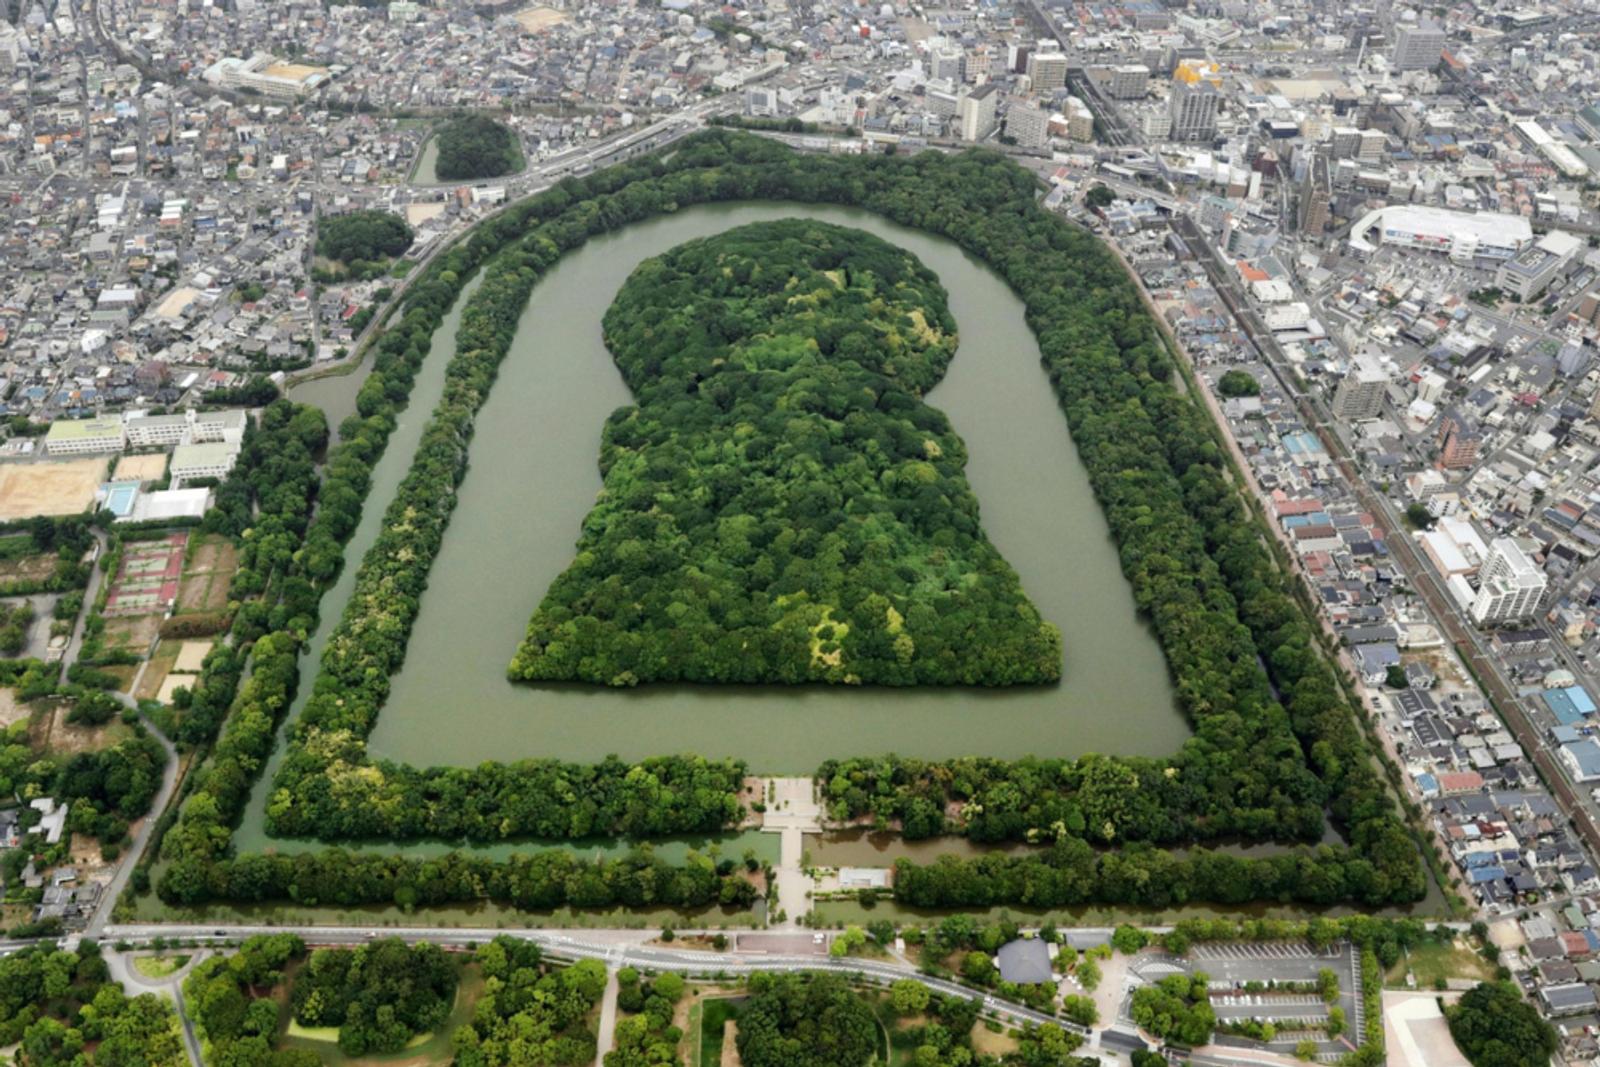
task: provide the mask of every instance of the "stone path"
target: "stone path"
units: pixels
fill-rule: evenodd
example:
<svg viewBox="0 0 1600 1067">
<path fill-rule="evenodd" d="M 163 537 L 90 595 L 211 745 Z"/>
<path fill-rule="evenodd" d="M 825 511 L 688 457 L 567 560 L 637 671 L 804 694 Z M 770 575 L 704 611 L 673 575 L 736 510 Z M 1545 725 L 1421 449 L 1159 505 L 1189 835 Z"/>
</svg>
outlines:
<svg viewBox="0 0 1600 1067">
<path fill-rule="evenodd" d="M 780 859 L 774 872 L 777 888 L 776 914 L 783 913 L 783 922 L 773 924 L 793 928 L 811 908 L 810 894 L 814 884 L 803 869 L 803 834 L 821 832 L 821 807 L 816 801 L 813 779 L 807 778 L 777 778 L 771 780 L 770 799 L 762 820 L 762 831 L 780 834 Z"/>
</svg>

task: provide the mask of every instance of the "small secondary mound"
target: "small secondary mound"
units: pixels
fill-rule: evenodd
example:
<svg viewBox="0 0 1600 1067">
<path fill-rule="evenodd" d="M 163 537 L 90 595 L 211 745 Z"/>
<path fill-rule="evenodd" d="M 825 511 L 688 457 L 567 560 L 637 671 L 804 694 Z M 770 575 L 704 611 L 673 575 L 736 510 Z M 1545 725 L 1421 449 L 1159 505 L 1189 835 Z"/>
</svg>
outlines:
<svg viewBox="0 0 1600 1067">
<path fill-rule="evenodd" d="M 575 561 L 547 591 L 509 668 L 512 679 L 628 685 L 653 681 L 1009 685 L 1054 682 L 1060 675 L 1060 633 L 1029 603 L 1016 574 L 982 533 L 977 500 L 964 476 L 965 449 L 944 415 L 920 399 L 944 374 L 956 346 L 955 327 L 937 278 L 908 253 L 860 231 L 801 220 L 747 226 L 680 246 L 637 267 L 604 317 L 606 341 L 638 402 L 611 415 L 602 440 L 603 493 L 584 523 Z"/>
</svg>

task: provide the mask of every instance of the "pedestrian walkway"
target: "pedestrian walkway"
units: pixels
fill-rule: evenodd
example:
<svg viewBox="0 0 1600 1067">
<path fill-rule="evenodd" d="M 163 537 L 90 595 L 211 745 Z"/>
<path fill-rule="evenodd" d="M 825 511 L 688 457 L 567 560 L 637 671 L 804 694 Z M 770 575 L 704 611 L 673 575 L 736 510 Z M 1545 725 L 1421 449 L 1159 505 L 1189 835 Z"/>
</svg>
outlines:
<svg viewBox="0 0 1600 1067">
<path fill-rule="evenodd" d="M 780 860 L 774 871 L 777 891 L 776 910 L 772 917 L 775 925 L 793 928 L 810 909 L 814 881 L 803 870 L 804 833 L 821 833 L 821 807 L 816 801 L 813 779 L 808 778 L 778 778 L 769 780 L 767 809 L 763 814 L 761 830 L 780 834 Z M 777 913 L 782 913 L 784 919 L 777 921 Z"/>
<path fill-rule="evenodd" d="M 607 979 L 602 998 L 597 1037 L 597 1051 L 593 1067 L 602 1067 L 607 1052 L 611 1050 L 614 1040 L 617 1011 L 617 1002 L 619 990 L 618 968 L 614 966 L 607 966 Z"/>
</svg>

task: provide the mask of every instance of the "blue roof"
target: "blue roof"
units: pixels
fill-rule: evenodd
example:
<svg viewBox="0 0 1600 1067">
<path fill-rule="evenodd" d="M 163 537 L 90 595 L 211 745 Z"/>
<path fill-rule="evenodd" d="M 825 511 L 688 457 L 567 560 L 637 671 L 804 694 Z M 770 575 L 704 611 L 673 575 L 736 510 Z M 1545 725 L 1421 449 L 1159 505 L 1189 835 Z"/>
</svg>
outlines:
<svg viewBox="0 0 1600 1067">
<path fill-rule="evenodd" d="M 1466 872 L 1469 883 L 1480 884 L 1504 879 L 1506 875 L 1504 868 L 1497 866 L 1471 868 Z"/>
<path fill-rule="evenodd" d="M 1561 725 L 1570 726 L 1595 713 L 1596 709 L 1594 702 L 1581 686 L 1570 686 L 1565 688 L 1548 690 L 1541 694 L 1541 698 Z"/>
<path fill-rule="evenodd" d="M 1562 751 L 1575 761 L 1579 769 L 1581 777 L 1585 779 L 1600 777 L 1600 743 L 1590 736 L 1579 741 L 1562 746 Z"/>
<path fill-rule="evenodd" d="M 1439 788 L 1438 780 L 1431 774 L 1424 772 L 1415 775 L 1415 780 L 1420 790 L 1424 793 L 1436 793 Z"/>
</svg>

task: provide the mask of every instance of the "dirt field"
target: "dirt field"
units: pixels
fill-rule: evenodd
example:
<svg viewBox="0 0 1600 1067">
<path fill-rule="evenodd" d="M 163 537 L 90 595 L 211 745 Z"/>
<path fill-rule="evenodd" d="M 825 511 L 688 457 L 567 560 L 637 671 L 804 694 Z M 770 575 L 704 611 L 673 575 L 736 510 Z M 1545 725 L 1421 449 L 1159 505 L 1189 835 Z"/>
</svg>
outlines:
<svg viewBox="0 0 1600 1067">
<path fill-rule="evenodd" d="M 159 481 L 165 475 L 168 457 L 164 452 L 155 454 L 124 456 L 118 460 L 112 480 L 137 480 L 149 482 Z"/>
<path fill-rule="evenodd" d="M 28 717 L 30 709 L 16 700 L 15 689 L 0 689 L 0 728 L 6 728 Z"/>
<path fill-rule="evenodd" d="M 723 1040 L 721 1050 L 720 1067 L 741 1067 L 742 1061 L 737 1047 L 736 1038 L 737 1023 L 731 1019 L 724 1024 Z"/>
<path fill-rule="evenodd" d="M 568 17 L 562 12 L 554 8 L 542 6 L 533 6 L 517 12 L 514 18 L 527 33 L 536 33 L 547 28 L 563 24 L 569 21 Z"/>
<path fill-rule="evenodd" d="M 99 726 L 72 725 L 64 722 L 71 707 L 62 705 L 36 717 L 31 739 L 36 748 L 66 755 L 101 750 L 132 735 L 132 729 L 116 720 Z"/>
<path fill-rule="evenodd" d="M 0 464 L 0 522 L 43 515 L 62 516 L 82 512 L 90 505 L 107 470 L 106 456 L 70 460 Z"/>
<path fill-rule="evenodd" d="M 238 566 L 236 547 L 225 538 L 212 536 L 197 545 L 191 553 L 182 576 L 178 598 L 177 610 L 214 612 L 225 610 L 228 603 L 228 592 L 233 575 Z"/>
<path fill-rule="evenodd" d="M 107 619 L 105 630 L 105 641 L 108 646 L 129 648 L 143 656 L 157 636 L 162 619 L 160 615 L 146 615 Z"/>
<path fill-rule="evenodd" d="M 55 571 L 57 563 L 57 557 L 53 552 L 16 559 L 0 561 L 0 583 L 7 583 L 17 581 L 42 581 L 49 578 Z"/>
<path fill-rule="evenodd" d="M 174 642 L 163 641 L 157 648 L 155 653 L 146 665 L 139 680 L 138 691 L 132 694 L 136 700 L 151 699 L 163 699 L 162 693 L 177 656 L 179 646 Z M 169 688 L 166 696 L 170 696 Z M 173 684 L 187 684 L 182 682 Z"/>
<path fill-rule="evenodd" d="M 971 1041 L 975 1051 L 998 1058 L 1015 1051 L 1019 1046 L 1017 1040 L 1007 1032 L 993 1033 L 981 1021 L 975 1024 L 971 1032 Z"/>
</svg>

